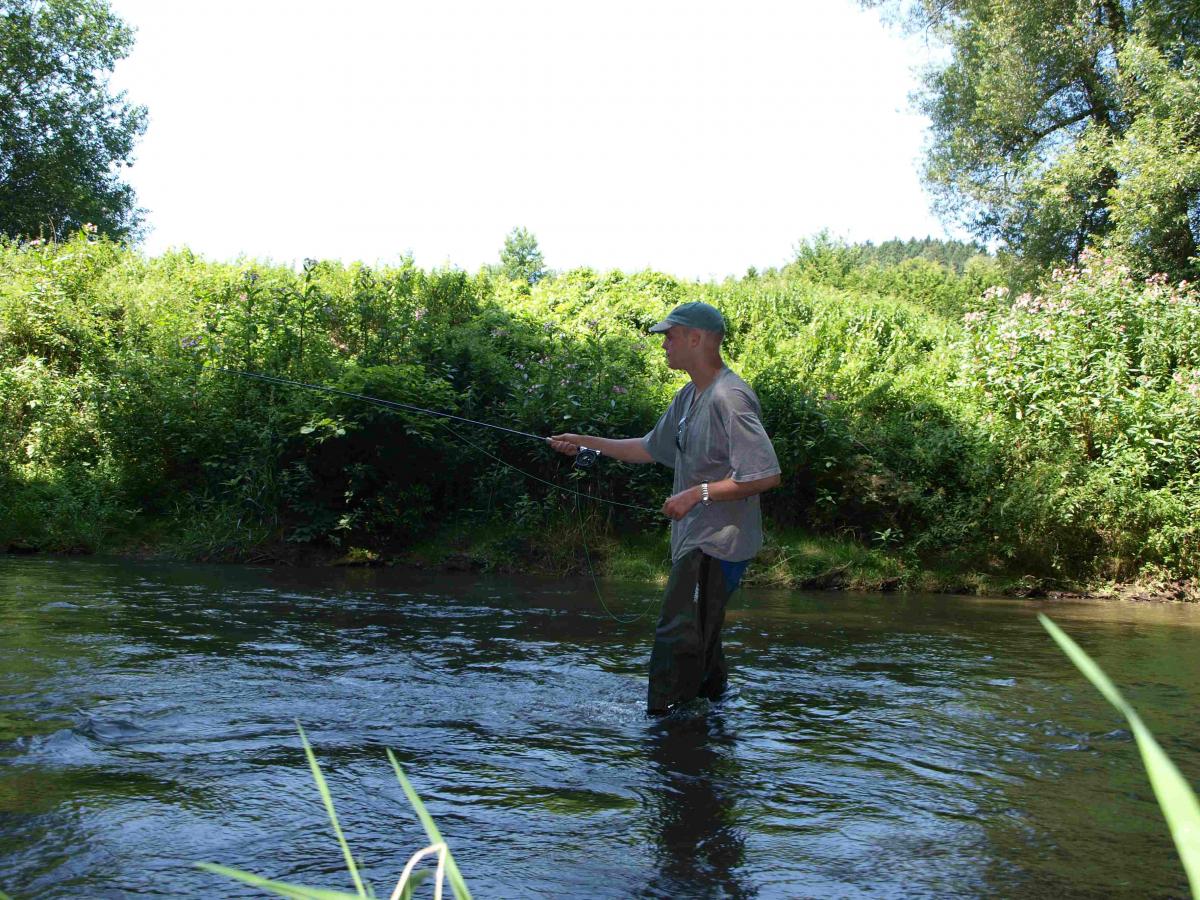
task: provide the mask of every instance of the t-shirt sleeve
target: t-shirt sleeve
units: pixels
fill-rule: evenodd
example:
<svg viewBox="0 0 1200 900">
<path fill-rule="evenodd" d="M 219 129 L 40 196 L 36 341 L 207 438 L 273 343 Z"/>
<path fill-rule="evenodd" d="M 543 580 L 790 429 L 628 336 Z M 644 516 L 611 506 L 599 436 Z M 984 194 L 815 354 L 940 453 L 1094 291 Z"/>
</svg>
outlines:
<svg viewBox="0 0 1200 900">
<path fill-rule="evenodd" d="M 726 426 L 730 443 L 730 459 L 733 481 L 738 482 L 747 482 L 782 473 L 773 445 L 762 424 L 756 404 L 739 392 L 733 396 L 727 415 Z"/>
<path fill-rule="evenodd" d="M 679 418 L 679 408 L 681 392 L 677 392 L 668 408 L 660 418 L 652 430 L 642 438 L 643 445 L 655 461 L 670 468 L 674 468 L 676 451 L 675 436 Z"/>
</svg>

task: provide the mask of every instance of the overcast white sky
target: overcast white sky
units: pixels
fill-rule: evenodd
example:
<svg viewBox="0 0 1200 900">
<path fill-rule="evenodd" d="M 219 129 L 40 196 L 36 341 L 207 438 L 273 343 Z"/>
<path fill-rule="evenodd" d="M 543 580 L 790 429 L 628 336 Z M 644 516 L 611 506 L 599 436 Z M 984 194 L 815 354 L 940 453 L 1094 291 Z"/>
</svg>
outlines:
<svg viewBox="0 0 1200 900">
<path fill-rule="evenodd" d="M 517 224 L 534 232 L 550 267 L 652 268 L 685 277 L 715 278 L 788 262 L 795 242 L 824 228 L 849 240 L 944 236 L 916 174 L 926 121 L 910 110 L 908 96 L 925 49 L 848 0 L 741 0 L 619 0 L 586 4 L 569 0 L 340 2 L 112 0 L 114 10 L 137 29 L 137 45 L 113 81 L 150 110 L 149 126 L 128 176 L 148 214 L 147 252 L 185 245 L 214 259 L 242 254 L 287 263 L 310 257 L 389 262 L 410 251 L 422 267 L 451 264 L 470 270 L 497 260 L 504 236 Z"/>
</svg>

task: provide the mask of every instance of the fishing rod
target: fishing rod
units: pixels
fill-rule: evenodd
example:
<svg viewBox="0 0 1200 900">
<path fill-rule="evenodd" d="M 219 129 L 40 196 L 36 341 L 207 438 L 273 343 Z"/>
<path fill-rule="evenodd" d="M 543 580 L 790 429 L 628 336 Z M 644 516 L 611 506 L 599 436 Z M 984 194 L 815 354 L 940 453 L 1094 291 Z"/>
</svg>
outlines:
<svg viewBox="0 0 1200 900">
<path fill-rule="evenodd" d="M 273 384 L 302 388 L 332 394 L 366 402 L 393 409 L 420 413 L 496 430 L 545 443 L 548 438 L 519 430 L 397 401 L 393 401 L 322 385 L 307 383 L 272 375 L 244 371 L 217 366 L 207 366 L 208 369 L 222 373 Z M 600 459 L 602 453 L 597 449 L 580 446 L 573 465 L 580 469 L 591 469 Z"/>
<path fill-rule="evenodd" d="M 282 377 L 215 366 L 205 366 L 209 370 L 271 384 L 318 391 L 378 405 L 387 409 L 414 412 L 491 429 L 545 443 L 549 438 L 510 428 L 398 401 L 394 401 L 323 385 L 308 383 Z M 605 613 L 616 622 L 627 625 L 639 621 L 652 609 L 652 600 L 645 603 L 640 611 L 622 617 L 610 609 L 600 589 L 587 544 L 583 515 L 579 503 L 581 496 L 594 501 L 653 513 L 657 510 L 583 493 L 546 480 L 514 466 L 459 434 L 443 421 L 441 425 L 455 437 L 499 463 L 552 488 L 574 495 L 576 513 L 580 523 L 581 534 L 587 566 L 596 594 Z M 590 469 L 600 460 L 600 450 L 580 446 L 573 465 L 580 470 Z"/>
</svg>

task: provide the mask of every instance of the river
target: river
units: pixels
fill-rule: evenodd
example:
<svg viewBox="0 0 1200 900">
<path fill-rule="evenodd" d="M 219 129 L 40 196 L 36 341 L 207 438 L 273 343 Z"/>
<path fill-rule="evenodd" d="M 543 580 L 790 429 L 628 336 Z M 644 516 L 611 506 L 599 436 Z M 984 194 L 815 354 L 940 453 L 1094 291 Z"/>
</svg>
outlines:
<svg viewBox="0 0 1200 900">
<path fill-rule="evenodd" d="M 389 895 L 408 856 L 425 842 L 384 755 L 392 747 L 438 823 L 476 897 L 1161 897 L 1187 895 L 1186 880 L 1125 723 L 1067 661 L 1035 619 L 1045 610 L 1107 669 L 1193 785 L 1200 781 L 1200 607 L 742 590 L 731 603 L 725 634 L 734 683 L 727 699 L 658 720 L 643 715 L 652 616 L 624 625 L 605 615 L 589 582 L 413 574 L 374 570 L 302 570 L 0 557 L 0 889 L 15 897 L 266 896 L 193 866 L 206 860 L 317 887 L 354 890 L 304 759 L 294 722 L 302 722 L 326 772 L 344 831 L 378 896 Z M 658 601 L 653 586 L 608 583 L 607 602 L 624 613 Z"/>
</svg>

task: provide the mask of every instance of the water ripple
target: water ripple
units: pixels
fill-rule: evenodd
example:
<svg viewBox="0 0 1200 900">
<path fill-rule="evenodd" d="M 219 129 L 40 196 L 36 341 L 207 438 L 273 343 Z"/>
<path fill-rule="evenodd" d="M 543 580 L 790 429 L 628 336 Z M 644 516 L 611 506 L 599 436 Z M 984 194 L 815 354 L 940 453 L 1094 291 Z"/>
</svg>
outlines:
<svg viewBox="0 0 1200 900">
<path fill-rule="evenodd" d="M 384 756 L 392 748 L 427 801 L 478 896 L 537 897 L 1170 896 L 1187 889 L 1127 730 L 1046 640 L 1029 604 L 946 598 L 890 598 L 744 593 L 729 612 L 727 651 L 734 671 L 730 693 L 718 704 L 699 702 L 658 721 L 642 712 L 651 623 L 618 627 L 598 611 L 589 585 L 366 573 L 336 573 L 30 560 L 0 562 L 0 691 L 0 885 L 15 896 L 257 895 L 192 868 L 194 860 L 216 861 L 284 879 L 347 890 L 350 886 L 299 747 L 294 722 L 303 721 L 329 779 L 346 832 L 377 892 L 389 891 L 407 855 L 424 841 Z M 1200 773 L 1200 663 L 1186 639 L 1197 624 L 1175 612 L 1055 608 L 1129 691 L 1187 774 Z"/>
</svg>

